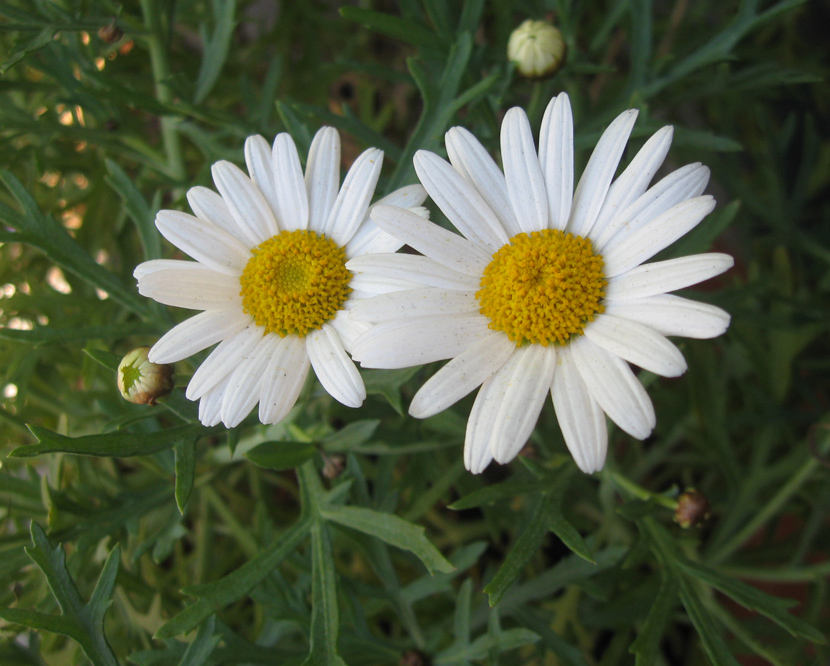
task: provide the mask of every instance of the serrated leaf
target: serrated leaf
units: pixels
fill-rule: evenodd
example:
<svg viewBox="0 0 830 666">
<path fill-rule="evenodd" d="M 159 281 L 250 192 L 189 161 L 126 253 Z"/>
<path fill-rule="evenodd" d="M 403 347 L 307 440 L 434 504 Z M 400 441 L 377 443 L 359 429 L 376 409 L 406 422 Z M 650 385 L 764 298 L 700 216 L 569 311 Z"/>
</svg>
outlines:
<svg viewBox="0 0 830 666">
<path fill-rule="evenodd" d="M 388 14 L 356 7 L 347 6 L 340 9 L 340 13 L 343 18 L 358 23 L 371 30 L 400 41 L 431 50 L 443 50 L 443 43 L 437 35 L 424 25 Z"/>
<path fill-rule="evenodd" d="M 175 459 L 175 496 L 177 505 L 179 512 L 183 515 L 194 484 L 195 470 L 195 447 L 196 441 L 191 438 L 184 438 L 174 443 Z"/>
<path fill-rule="evenodd" d="M 315 445 L 310 443 L 283 441 L 269 441 L 258 445 L 245 453 L 245 457 L 258 466 L 268 469 L 279 470 L 286 470 L 298 467 L 312 457 L 316 449 Z"/>
<path fill-rule="evenodd" d="M 311 527 L 312 551 L 312 607 L 309 655 L 301 666 L 347 666 L 336 650 L 339 631 L 339 618 L 336 577 L 330 538 L 325 524 L 317 519 Z"/>
<path fill-rule="evenodd" d="M 200 625 L 206 618 L 230 604 L 247 595 L 286 558 L 293 552 L 306 536 L 310 528 L 310 520 L 302 520 L 277 537 L 254 558 L 224 577 L 211 583 L 187 587 L 182 590 L 185 594 L 198 597 L 197 601 L 184 609 L 158 630 L 155 637 L 161 639 L 169 638 L 186 633 Z"/>
<path fill-rule="evenodd" d="M 522 628 L 515 628 L 501 631 L 498 637 L 488 634 L 480 637 L 467 647 L 451 651 L 446 651 L 437 656 L 435 662 L 436 666 L 440 666 L 444 664 L 456 664 L 460 662 L 482 660 L 486 659 L 491 651 L 495 649 L 499 653 L 504 652 L 537 642 L 540 637 L 535 632 Z"/>
<path fill-rule="evenodd" d="M 422 526 L 412 524 L 394 515 L 365 508 L 348 506 L 330 506 L 320 509 L 320 514 L 325 519 L 378 538 L 390 545 L 409 551 L 416 555 L 430 572 L 450 573 L 456 568 L 438 551 L 426 537 Z"/>
<path fill-rule="evenodd" d="M 671 612 L 678 602 L 678 584 L 671 572 L 664 570 L 660 587 L 649 612 L 636 638 L 629 648 L 629 652 L 636 655 L 636 666 L 651 666 L 655 664 L 660 644 L 663 640 L 666 627 L 671 620 Z"/>
<path fill-rule="evenodd" d="M 215 627 L 216 623 L 215 616 L 211 616 L 208 620 L 201 625 L 195 639 L 191 642 L 179 663 L 179 666 L 204 666 L 221 639 L 221 635 L 215 632 Z"/>
<path fill-rule="evenodd" d="M 492 608 L 497 604 L 505 592 L 513 583 L 533 556 L 537 553 L 548 531 L 547 498 L 538 504 L 530 521 L 522 532 L 513 543 L 497 573 L 484 589 L 489 596 L 489 604 Z"/>
<path fill-rule="evenodd" d="M 18 202 L 24 212 L 23 215 L 4 205 L 0 205 L 0 219 L 20 233 L 19 240 L 41 250 L 55 263 L 92 285 L 106 292 L 114 300 L 134 313 L 144 316 L 149 313 L 148 305 L 133 288 L 128 288 L 119 277 L 102 266 L 52 217 L 40 213 L 35 202 L 23 186 L 12 173 L 2 170 L 0 174 L 0 179 Z"/>
<path fill-rule="evenodd" d="M 211 5 L 214 22 L 214 29 L 212 34 L 208 36 L 206 27 L 202 25 L 201 30 L 204 46 L 203 57 L 196 83 L 196 91 L 194 97 L 194 104 L 199 105 L 205 100 L 216 82 L 227 58 L 235 26 L 236 0 L 212 0 Z"/>
<path fill-rule="evenodd" d="M 570 550 L 592 564 L 596 563 L 590 550 L 583 538 L 573 525 L 564 516 L 558 507 L 552 507 L 548 516 L 548 528 L 555 533 Z"/>
<path fill-rule="evenodd" d="M 161 257 L 161 248 L 160 235 L 155 226 L 152 212 L 145 199 L 119 164 L 108 158 L 105 162 L 108 173 L 106 181 L 122 199 L 127 214 L 136 226 L 143 247 L 145 259 L 151 260 Z"/>
<path fill-rule="evenodd" d="M 26 548 L 26 553 L 42 572 L 61 610 L 62 615 L 52 615 L 35 611 L 19 609 L 0 609 L 0 618 L 37 629 L 67 635 L 80 644 L 85 654 L 95 666 L 118 666 L 118 662 L 106 640 L 103 624 L 104 617 L 112 601 L 111 597 L 120 560 L 120 547 L 116 546 L 110 553 L 89 602 L 84 603 L 71 576 L 66 568 L 65 553 L 60 545 L 53 548 L 46 535 L 37 523 L 32 522 L 31 528 L 32 546 Z"/>
<path fill-rule="evenodd" d="M 705 566 L 680 558 L 677 563 L 681 570 L 697 579 L 718 590 L 746 608 L 760 613 L 786 630 L 793 636 L 805 638 L 815 643 L 826 644 L 828 639 L 817 629 L 789 612 L 788 608 L 795 604 L 795 601 L 780 599 L 767 594 L 757 588 Z"/>
<path fill-rule="evenodd" d="M 173 448 L 177 442 L 185 438 L 191 439 L 207 435 L 220 430 L 220 427 L 207 428 L 198 424 L 188 424 L 165 429 L 152 433 L 133 433 L 119 432 L 85 436 L 74 438 L 64 436 L 39 426 L 30 425 L 29 429 L 38 440 L 37 444 L 26 445 L 18 447 L 9 454 L 10 457 L 27 458 L 49 453 L 58 452 L 89 456 L 118 457 L 128 457 L 146 455 Z"/>
<path fill-rule="evenodd" d="M 713 666 L 739 666 L 737 662 L 729 650 L 722 633 L 712 620 L 711 616 L 698 596 L 697 592 L 685 576 L 678 577 L 680 599 L 701 640 L 703 647 Z"/>
</svg>

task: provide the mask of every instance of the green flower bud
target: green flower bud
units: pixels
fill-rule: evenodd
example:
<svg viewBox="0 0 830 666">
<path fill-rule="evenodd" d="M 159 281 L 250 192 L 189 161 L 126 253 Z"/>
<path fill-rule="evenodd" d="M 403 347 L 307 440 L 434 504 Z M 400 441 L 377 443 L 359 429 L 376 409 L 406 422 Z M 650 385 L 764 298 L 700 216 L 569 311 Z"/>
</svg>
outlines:
<svg viewBox="0 0 830 666">
<path fill-rule="evenodd" d="M 522 76 L 532 79 L 541 79 L 549 77 L 556 73 L 561 67 L 565 60 L 566 52 L 566 46 L 561 33 L 556 27 L 544 21 L 526 20 L 510 36 L 507 49 L 508 59 L 516 64 L 517 70 Z"/>
<path fill-rule="evenodd" d="M 156 364 L 149 361 L 148 356 L 150 347 L 139 347 L 131 351 L 122 359 L 117 371 L 117 384 L 123 398 L 132 403 L 155 405 L 158 398 L 170 393 L 173 387 L 173 365 Z"/>
</svg>

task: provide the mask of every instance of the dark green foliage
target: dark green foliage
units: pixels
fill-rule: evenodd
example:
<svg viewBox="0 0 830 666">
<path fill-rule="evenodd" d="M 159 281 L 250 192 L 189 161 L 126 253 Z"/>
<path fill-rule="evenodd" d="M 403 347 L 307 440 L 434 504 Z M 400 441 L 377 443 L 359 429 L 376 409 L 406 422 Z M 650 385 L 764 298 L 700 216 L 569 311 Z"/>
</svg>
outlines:
<svg viewBox="0 0 830 666">
<path fill-rule="evenodd" d="M 0 473 L 0 665 L 59 664 L 163 666 L 241 665 L 550 664 L 621 666 L 735 664 L 751 653 L 776 666 L 827 664 L 830 482 L 830 360 L 826 351 L 830 321 L 830 146 L 826 7 L 796 0 L 742 0 L 658 3 L 647 0 L 411 0 L 338 3 L 255 0 L 0 0 L 0 431 L 3 449 Z M 676 137 L 665 170 L 697 160 L 710 166 L 717 211 L 657 259 L 709 251 L 733 253 L 737 266 L 689 296 L 724 307 L 734 317 L 728 334 L 716 340 L 678 342 L 690 365 L 685 377 L 666 381 L 641 372 L 659 416 L 655 435 L 644 444 L 612 429 L 607 468 L 590 478 L 575 469 L 548 403 L 522 458 L 474 477 L 463 468 L 462 449 L 470 399 L 424 422 L 406 416 L 409 400 L 436 368 L 362 372 L 369 397 L 358 411 L 341 407 L 311 379 L 285 422 L 264 428 L 253 415 L 234 431 L 202 427 L 183 389 L 205 354 L 177 364 L 177 388 L 154 407 L 126 403 L 115 388 L 115 368 L 127 350 L 151 343 L 188 314 L 139 296 L 131 271 L 144 260 L 175 256 L 152 223 L 159 208 L 187 210 L 186 189 L 210 183 L 210 164 L 222 158 L 241 164 L 244 137 L 290 131 L 303 160 L 317 126 L 328 123 L 342 132 L 344 164 L 370 144 L 386 152 L 378 194 L 415 182 L 412 157 L 419 148 L 443 152 L 443 135 L 451 125 L 465 125 L 496 155 L 501 117 L 510 106 L 523 105 L 537 130 L 549 97 L 565 90 L 572 97 L 578 173 L 609 120 L 630 106 L 641 110 L 624 163 L 661 125 L 674 124 Z M 553 80 L 520 80 L 504 56 L 508 35 L 523 19 L 553 16 L 568 45 L 568 62 Z M 692 485 L 709 497 L 713 516 L 702 527 L 683 530 L 671 520 L 677 494 Z"/>
</svg>

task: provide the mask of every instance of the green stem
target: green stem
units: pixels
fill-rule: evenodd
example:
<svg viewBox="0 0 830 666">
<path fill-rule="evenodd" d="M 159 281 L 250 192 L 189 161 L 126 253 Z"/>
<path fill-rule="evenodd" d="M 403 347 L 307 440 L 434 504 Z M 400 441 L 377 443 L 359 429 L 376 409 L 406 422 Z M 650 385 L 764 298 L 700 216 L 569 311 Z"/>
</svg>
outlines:
<svg viewBox="0 0 830 666">
<path fill-rule="evenodd" d="M 677 501 L 660 494 L 651 492 L 618 473 L 607 468 L 602 473 L 604 476 L 620 489 L 641 500 L 650 501 L 670 510 L 675 511 L 678 505 Z"/>
<path fill-rule="evenodd" d="M 146 37 L 150 55 L 157 100 L 162 103 L 169 103 L 173 101 L 173 92 L 166 82 L 170 79 L 171 75 L 166 49 L 162 39 L 162 25 L 158 10 L 158 0 L 140 0 L 146 28 L 148 33 Z M 177 128 L 177 120 L 170 116 L 164 116 L 160 118 L 162 139 L 167 159 L 168 171 L 173 178 L 179 181 L 183 181 L 186 174 L 180 137 Z"/>
<path fill-rule="evenodd" d="M 732 567 L 718 567 L 720 572 L 734 577 L 760 581 L 779 582 L 809 582 L 822 580 L 830 576 L 830 560 L 816 564 L 790 569 L 736 566 Z"/>
</svg>

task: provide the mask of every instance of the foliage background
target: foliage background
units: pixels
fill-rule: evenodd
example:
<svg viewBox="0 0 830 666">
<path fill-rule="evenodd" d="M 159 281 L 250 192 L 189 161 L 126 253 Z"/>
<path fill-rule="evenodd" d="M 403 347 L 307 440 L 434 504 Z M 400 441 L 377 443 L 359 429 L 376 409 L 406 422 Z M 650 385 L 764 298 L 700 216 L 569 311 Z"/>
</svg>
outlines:
<svg viewBox="0 0 830 666">
<path fill-rule="evenodd" d="M 288 2 L 276 0 L 7 0 L 0 3 L 0 221 L 0 401 L 0 520 L 0 663 L 5 665 L 402 664 L 827 664 L 830 482 L 828 437 L 830 241 L 828 90 L 820 85 L 828 66 L 828 5 L 820 2 L 576 0 Z M 371 395 L 361 410 L 346 410 L 310 381 L 291 417 L 278 426 L 262 427 L 251 419 L 232 432 L 201 427 L 180 389 L 158 407 L 129 405 L 115 391 L 114 366 L 131 347 L 152 342 L 185 314 L 139 298 L 130 273 L 144 259 L 172 255 L 151 224 L 158 208 L 187 209 L 184 193 L 192 184 L 210 185 L 209 165 L 220 158 L 241 163 L 244 137 L 290 130 L 303 152 L 320 123 L 340 128 L 346 165 L 368 144 L 386 151 L 381 192 L 414 181 L 410 158 L 418 147 L 441 151 L 443 131 L 462 123 L 496 151 L 500 117 L 511 105 L 524 105 L 537 129 L 547 99 L 564 89 L 573 100 L 580 168 L 609 119 L 632 105 L 642 110 L 626 159 L 663 123 L 677 128 L 668 167 L 701 160 L 712 168 L 717 212 L 668 252 L 728 251 L 737 267 L 693 296 L 725 307 L 734 316 L 731 330 L 719 340 L 679 342 L 691 368 L 681 380 L 643 377 L 655 402 L 659 426 L 644 444 L 613 430 L 607 469 L 591 478 L 575 471 L 548 405 L 522 458 L 474 478 L 462 469 L 461 448 L 470 399 L 423 423 L 404 416 L 409 399 L 433 369 L 364 374 Z M 569 46 L 568 65 L 553 79 L 535 84 L 518 78 L 505 60 L 507 35 L 524 18 L 554 16 Z M 708 495 L 713 515 L 702 527 L 683 530 L 671 521 L 676 495 L 691 485 Z M 199 358 L 178 364 L 178 385 L 184 387 Z"/>
</svg>

